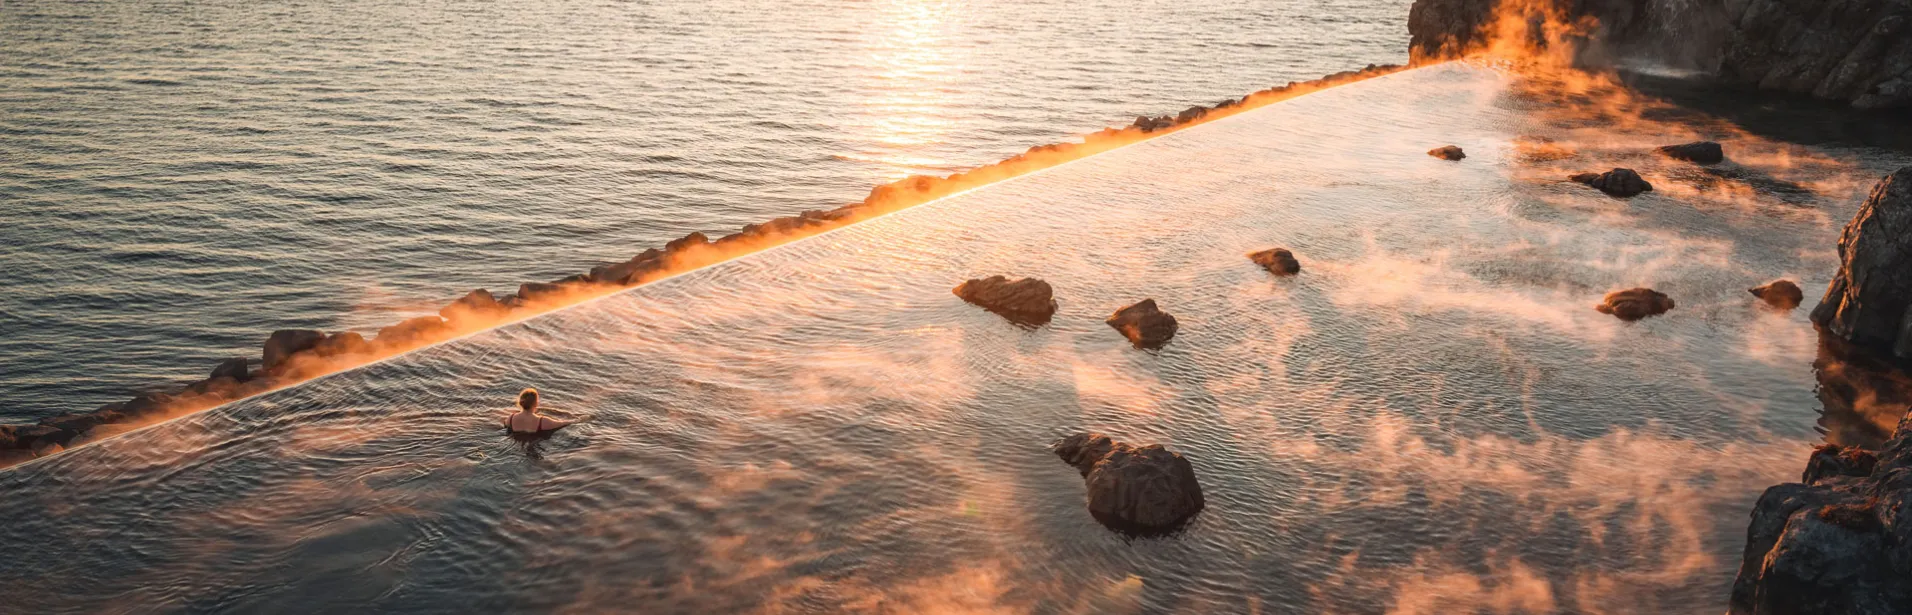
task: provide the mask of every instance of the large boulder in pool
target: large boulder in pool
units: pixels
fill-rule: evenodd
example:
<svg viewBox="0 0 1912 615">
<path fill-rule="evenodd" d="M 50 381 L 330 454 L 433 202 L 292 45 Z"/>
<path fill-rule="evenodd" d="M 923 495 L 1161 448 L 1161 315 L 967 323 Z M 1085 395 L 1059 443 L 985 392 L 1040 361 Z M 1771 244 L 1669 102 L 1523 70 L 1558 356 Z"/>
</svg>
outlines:
<svg viewBox="0 0 1912 615">
<path fill-rule="evenodd" d="M 1882 179 L 1845 227 L 1837 246 L 1840 264 L 1821 301 L 1811 314 L 1812 320 L 1834 335 L 1864 348 L 1902 358 L 1912 358 L 1912 275 L 1912 167 L 1904 167 Z"/>
<path fill-rule="evenodd" d="M 1707 141 L 1699 141 L 1685 144 L 1661 146 L 1656 150 L 1661 154 L 1670 158 L 1698 163 L 1704 165 L 1717 164 L 1724 160 L 1723 149 L 1719 143 Z"/>
<path fill-rule="evenodd" d="M 1573 175 L 1569 180 L 1590 186 L 1614 197 L 1630 197 L 1653 190 L 1652 186 L 1631 169 L 1616 168 L 1604 173 L 1585 173 Z"/>
<path fill-rule="evenodd" d="M 274 370 L 295 354 L 312 348 L 324 340 L 326 336 L 323 332 L 315 330 L 280 330 L 272 332 L 263 346 L 263 368 L 268 371 Z"/>
<path fill-rule="evenodd" d="M 1464 159 L 1466 156 L 1462 148 L 1454 145 L 1447 145 L 1429 150 L 1427 154 L 1433 157 L 1449 161 L 1458 161 Z"/>
<path fill-rule="evenodd" d="M 1676 307 L 1675 302 L 1665 294 L 1646 288 L 1633 288 L 1609 293 L 1603 298 L 1603 302 L 1595 306 L 1596 310 L 1616 317 L 1626 321 L 1635 321 L 1648 317 L 1662 314 Z"/>
<path fill-rule="evenodd" d="M 1107 324 L 1122 333 L 1137 348 L 1158 348 L 1166 344 L 1175 334 L 1178 328 L 1178 322 L 1173 316 L 1160 310 L 1152 299 L 1145 300 L 1117 310 L 1114 314 L 1105 320 Z"/>
<path fill-rule="evenodd" d="M 1732 589 L 1729 608 L 1732 614 L 1886 615 L 1912 613 L 1912 548 L 1912 483 L 1912 420 L 1902 420 L 1894 435 L 1877 454 L 1829 444 L 1814 450 L 1801 481 L 1769 487 L 1754 505 L 1740 568 Z"/>
<path fill-rule="evenodd" d="M 1248 254 L 1251 261 L 1263 267 L 1271 273 L 1282 276 L 1294 275 L 1300 271 L 1301 267 L 1298 261 L 1290 251 L 1284 248 L 1274 248 Z"/>
<path fill-rule="evenodd" d="M 1009 279 L 1000 274 L 986 278 L 967 280 L 953 289 L 954 294 L 967 302 L 984 308 L 1015 322 L 1040 325 L 1049 321 L 1057 309 L 1052 288 L 1046 281 L 1033 278 Z"/>
<path fill-rule="evenodd" d="M 1790 310 L 1800 305 L 1803 300 L 1803 290 L 1790 280 L 1779 279 L 1754 288 L 1748 289 L 1750 293 L 1772 307 L 1783 310 Z"/>
<path fill-rule="evenodd" d="M 1093 517 L 1111 529 L 1134 534 L 1158 534 L 1178 529 L 1205 507 L 1205 499 L 1190 462 L 1186 458 L 1159 445 L 1135 446 L 1115 441 L 1101 434 L 1080 433 L 1057 442 L 1054 447 L 1056 453 L 1084 474 L 1089 509 Z"/>
</svg>

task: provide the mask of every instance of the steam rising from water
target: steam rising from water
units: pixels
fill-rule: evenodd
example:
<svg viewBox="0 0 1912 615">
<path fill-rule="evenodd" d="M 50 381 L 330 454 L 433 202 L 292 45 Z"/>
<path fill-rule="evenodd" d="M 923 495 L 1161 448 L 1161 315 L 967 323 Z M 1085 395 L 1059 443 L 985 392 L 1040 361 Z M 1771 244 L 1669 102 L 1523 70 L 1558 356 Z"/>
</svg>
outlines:
<svg viewBox="0 0 1912 615">
<path fill-rule="evenodd" d="M 195 416 L 2 473 L 1 543 L 21 546 L 0 575 L 0 599 L 14 605 L 112 610 L 154 605 L 239 610 L 603 610 L 641 605 L 651 612 L 1718 612 L 1731 578 L 1747 507 L 1764 485 L 1789 479 L 1813 441 L 1813 346 L 1796 342 L 1805 316 L 1757 309 L 1743 289 L 1784 273 L 1818 271 L 1833 229 L 1770 205 L 1714 208 L 1672 189 L 1623 202 L 1539 176 L 1513 143 L 1531 135 L 1565 140 L 1564 130 L 1528 104 L 1515 74 L 1446 64 L 1320 92 Z M 1209 509 L 1176 538 L 1128 541 L 1099 527 L 1082 508 L 1080 477 L 1044 448 L 1054 437 L 1080 428 L 1166 444 L 1190 456 L 1208 491 Z M 1055 286 L 1061 310 L 1049 326 L 1025 330 L 949 295 L 955 280 L 996 273 L 1043 277 Z M 540 386 L 554 410 L 592 419 L 529 447 L 495 433 L 496 417 L 523 385 Z M 1136 351 L 1099 321 L 1111 309 L 1150 296 L 1183 322 L 1175 341 L 1158 352 Z M 1668 316 L 1625 324 L 1589 309 L 1603 291 L 1647 283 L 1681 302 Z M 1833 185 L 1893 162 L 1830 149 L 1817 154 L 1849 165 L 1799 168 L 1797 181 Z M 1300 277 L 1273 279 L 1240 255 L 1275 244 L 1292 248 L 1305 266 Z M 1815 191 L 1801 198 L 1829 219 L 1845 219 L 1852 204 Z M 1421 153 L 1446 142 L 1471 151 L 1458 165 Z M 1642 169 L 1657 184 L 1672 170 Z"/>
</svg>

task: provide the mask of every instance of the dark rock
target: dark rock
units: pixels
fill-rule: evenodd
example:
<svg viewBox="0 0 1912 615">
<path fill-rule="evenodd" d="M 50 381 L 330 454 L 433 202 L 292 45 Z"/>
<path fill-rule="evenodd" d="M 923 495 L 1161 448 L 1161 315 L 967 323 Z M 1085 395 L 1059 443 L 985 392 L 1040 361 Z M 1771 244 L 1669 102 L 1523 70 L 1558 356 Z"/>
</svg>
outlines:
<svg viewBox="0 0 1912 615">
<path fill-rule="evenodd" d="M 176 400 L 174 396 L 168 394 L 156 392 L 147 392 L 138 395 L 120 405 L 119 412 L 132 420 L 147 418 L 163 415 Z"/>
<path fill-rule="evenodd" d="M 1066 437 L 1052 445 L 1052 449 L 1063 460 L 1078 469 L 1085 478 L 1097 463 L 1113 450 L 1114 442 L 1110 437 L 1101 434 L 1083 432 Z"/>
<path fill-rule="evenodd" d="M 529 282 L 521 284 L 516 296 L 522 301 L 529 302 L 536 302 L 560 297 L 567 292 L 566 286 L 554 283 Z"/>
<path fill-rule="evenodd" d="M 1772 307 L 1784 310 L 1790 310 L 1800 305 L 1803 300 L 1803 292 L 1793 281 L 1781 279 L 1773 281 L 1761 286 L 1749 289 L 1749 292 Z"/>
<path fill-rule="evenodd" d="M 63 431 L 75 433 L 80 433 L 99 425 L 105 424 L 126 422 L 128 418 L 115 410 L 99 410 L 93 412 L 73 414 L 68 414 L 42 419 L 39 424 Z"/>
<path fill-rule="evenodd" d="M 1004 276 L 997 275 L 987 278 L 967 280 L 953 289 L 953 293 L 965 301 L 979 306 L 1013 321 L 1029 324 L 1040 325 L 1049 321 L 1057 309 L 1051 286 L 1047 282 L 1033 278 L 1023 278 L 1011 281 Z"/>
<path fill-rule="evenodd" d="M 1701 3 L 1656 3 L 1622 0 L 1578 0 L 1570 2 L 1507 4 L 1502 8 L 1527 12 L 1528 22 L 1539 23 L 1546 11 L 1557 11 L 1553 21 L 1599 24 L 1587 33 L 1560 37 L 1576 65 L 1611 63 L 1613 58 L 1648 58 L 1669 66 L 1715 70 L 1722 81 L 1846 102 L 1861 108 L 1912 107 L 1912 7 L 1903 0 L 1753 0 Z M 1456 56 L 1485 48 L 1491 33 L 1504 30 L 1490 27 L 1501 4 L 1493 0 L 1415 0 L 1408 18 L 1411 57 L 1418 61 Z M 1544 49 L 1553 41 L 1537 38 L 1512 44 Z M 1504 15 L 1507 21 L 1521 21 L 1522 14 Z M 1553 30 L 1530 28 L 1528 34 Z"/>
<path fill-rule="evenodd" d="M 1726 81 L 1847 102 L 1859 108 L 1912 107 L 1912 6 L 1901 0 L 1827 0 L 1819 2 L 1800 2 L 1784 0 L 1746 0 L 1736 12 L 1728 10 L 1730 30 L 1718 66 L 1719 75 Z"/>
<path fill-rule="evenodd" d="M 1724 161 L 1723 150 L 1719 143 L 1707 141 L 1702 141 L 1676 145 L 1662 146 L 1656 149 L 1660 153 L 1671 158 L 1693 162 L 1705 165 L 1716 164 Z"/>
<path fill-rule="evenodd" d="M 1152 299 L 1146 299 L 1138 303 L 1122 308 L 1109 317 L 1105 322 L 1122 333 L 1136 348 L 1158 348 L 1168 342 L 1177 331 L 1178 323 L 1173 316 L 1160 310 Z"/>
<path fill-rule="evenodd" d="M 1185 124 L 1193 122 L 1202 118 L 1208 113 L 1208 109 L 1201 106 L 1192 106 L 1178 114 L 1175 119 L 1176 124 Z"/>
<path fill-rule="evenodd" d="M 1876 456 L 1828 445 L 1815 450 L 1804 476 L 1808 484 L 1791 483 L 1770 487 L 1754 506 L 1741 565 L 1732 589 L 1730 612 L 1736 614 L 1878 615 L 1912 613 L 1912 585 L 1904 582 L 1912 561 L 1912 516 L 1903 514 L 1912 499 L 1912 417 L 1906 417 Z"/>
<path fill-rule="evenodd" d="M 1204 508 L 1205 498 L 1188 459 L 1157 444 L 1138 447 L 1113 441 L 1102 434 L 1082 433 L 1065 438 L 1053 446 L 1058 455 L 1084 473 L 1089 509 L 1093 517 L 1106 526 L 1126 533 L 1155 534 L 1176 530 Z"/>
<path fill-rule="evenodd" d="M 278 330 L 270 335 L 263 348 L 263 368 L 269 371 L 276 369 L 294 354 L 310 349 L 325 339 L 325 333 L 315 330 Z"/>
<path fill-rule="evenodd" d="M 709 240 L 706 235 L 700 232 L 692 232 L 684 237 L 668 242 L 665 247 L 665 252 L 670 253 L 677 253 L 695 246 L 703 246 L 708 244 Z"/>
<path fill-rule="evenodd" d="M 193 384 L 184 389 L 186 394 L 197 395 L 209 395 L 226 399 L 236 398 L 241 383 L 229 377 L 210 378 Z"/>
<path fill-rule="evenodd" d="M 250 369 L 248 360 L 242 357 L 237 357 L 221 361 L 210 374 L 209 379 L 215 379 L 223 377 L 232 379 L 238 382 L 244 382 L 250 379 Z"/>
<path fill-rule="evenodd" d="M 1294 275 L 1300 271 L 1300 265 L 1291 252 L 1284 248 L 1275 248 L 1248 254 L 1249 258 L 1255 263 L 1262 266 L 1270 272 L 1281 276 Z"/>
<path fill-rule="evenodd" d="M 1652 186 L 1631 169 L 1616 168 L 1605 173 L 1584 173 L 1571 176 L 1570 180 L 1590 186 L 1616 197 L 1630 197 L 1645 192 L 1653 190 Z"/>
<path fill-rule="evenodd" d="M 1603 302 L 1595 307 L 1600 312 L 1613 315 L 1625 321 L 1636 321 L 1646 317 L 1660 315 L 1676 307 L 1675 302 L 1666 295 L 1650 289 L 1642 288 L 1634 288 L 1609 293 L 1604 297 Z"/>
<path fill-rule="evenodd" d="M 1460 147 L 1452 145 L 1447 145 L 1427 151 L 1428 155 L 1445 160 L 1452 161 L 1459 161 L 1466 157 L 1464 151 Z"/>
<path fill-rule="evenodd" d="M 18 448 L 16 445 L 16 440 L 14 435 L 15 425 L 0 425 L 0 451 L 10 450 Z"/>
<path fill-rule="evenodd" d="M 378 330 L 375 340 L 389 348 L 406 348 L 425 343 L 437 341 L 446 331 L 445 322 L 438 316 L 420 316 Z"/>
<path fill-rule="evenodd" d="M 42 441 L 53 442 L 63 442 L 65 438 L 70 438 L 72 434 L 57 427 L 35 424 L 37 425 L 20 425 L 12 426 L 12 433 L 15 448 L 30 449 Z"/>
<path fill-rule="evenodd" d="M 439 315 L 448 321 L 459 322 L 487 322 L 497 319 L 510 310 L 502 304 L 487 289 L 475 289 L 439 310 Z M 597 271 L 593 269 L 594 277 Z"/>
<path fill-rule="evenodd" d="M 330 335 L 309 351 L 321 357 L 328 357 L 358 354 L 368 354 L 374 351 L 372 344 L 365 339 L 362 334 L 347 331 Z"/>
<path fill-rule="evenodd" d="M 1832 477 L 1865 477 L 1871 475 L 1877 463 L 1876 455 L 1861 448 L 1828 443 L 1816 447 L 1811 455 L 1801 480 L 1804 484 L 1811 485 Z"/>
<path fill-rule="evenodd" d="M 1912 167 L 1901 168 L 1881 181 L 1845 227 L 1838 244 L 1840 265 L 1820 304 L 1812 312 L 1811 319 L 1831 333 L 1860 347 L 1901 358 L 1912 358 L 1912 287 L 1912 246 Z"/>
</svg>

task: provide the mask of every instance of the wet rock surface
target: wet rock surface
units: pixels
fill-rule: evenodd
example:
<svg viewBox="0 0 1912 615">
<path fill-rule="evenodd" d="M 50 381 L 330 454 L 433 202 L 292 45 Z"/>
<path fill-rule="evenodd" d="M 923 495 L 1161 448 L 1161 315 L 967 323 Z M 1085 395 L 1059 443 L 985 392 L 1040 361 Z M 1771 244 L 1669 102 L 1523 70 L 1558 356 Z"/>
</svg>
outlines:
<svg viewBox="0 0 1912 615">
<path fill-rule="evenodd" d="M 1119 309 L 1104 322 L 1123 334 L 1135 347 L 1145 349 L 1159 348 L 1167 343 L 1175 334 L 1178 328 L 1178 322 L 1173 316 L 1159 309 L 1153 299 L 1144 299 L 1143 301 Z"/>
<path fill-rule="evenodd" d="M 1590 186 L 1612 196 L 1625 198 L 1634 196 L 1652 190 L 1652 186 L 1631 169 L 1616 168 L 1604 173 L 1583 173 L 1574 175 L 1568 178 L 1572 181 Z"/>
<path fill-rule="evenodd" d="M 1750 0 L 1724 3 L 1672 4 L 1587 0 L 1540 5 L 1560 9 L 1560 20 L 1598 23 L 1587 35 L 1569 37 L 1577 64 L 1606 66 L 1616 57 L 1644 58 L 1714 72 L 1726 83 L 1837 100 L 1861 108 L 1900 108 L 1912 106 L 1912 5 L 1900 0 L 1830 0 L 1818 3 L 1787 0 Z M 1418 61 L 1461 56 L 1487 48 L 1496 4 L 1493 0 L 1415 0 L 1409 12 L 1410 54 Z"/>
<path fill-rule="evenodd" d="M 1879 182 L 1845 227 L 1837 246 L 1840 264 L 1819 305 L 1811 313 L 1812 320 L 1832 334 L 1861 347 L 1900 358 L 1912 357 L 1912 282 L 1912 238 L 1912 166 L 1899 169 Z"/>
<path fill-rule="evenodd" d="M 1452 145 L 1447 145 L 1428 150 L 1427 155 L 1449 161 L 1458 161 L 1464 159 L 1466 156 L 1462 148 Z"/>
<path fill-rule="evenodd" d="M 1912 521 L 1904 513 L 1912 503 L 1912 421 L 1902 420 L 1892 439 L 1877 453 L 1831 444 L 1821 446 L 1812 453 L 1801 482 L 1770 487 L 1754 506 L 1741 565 L 1732 590 L 1730 612 L 1740 615 L 1899 614 L 1912 612 L 1912 569 Z"/>
<path fill-rule="evenodd" d="M 310 349 L 325 339 L 325 333 L 315 330 L 279 330 L 270 334 L 263 347 L 263 366 L 268 372 L 276 369 L 294 354 Z"/>
<path fill-rule="evenodd" d="M 1912 107 L 1912 4 L 1899 0 L 1828 0 L 1821 2 L 1801 2 L 1781 0 L 1747 0 L 1735 14 L 1729 8 L 1730 30 L 1719 64 L 1719 75 L 1728 81 L 1845 102 L 1861 108 Z"/>
<path fill-rule="evenodd" d="M 1047 282 L 1033 278 L 1011 280 L 1000 274 L 986 278 L 967 280 L 953 289 L 953 293 L 965 301 L 993 312 L 1015 322 L 1036 325 L 1047 323 L 1057 310 L 1057 304 L 1053 298 L 1053 289 Z"/>
<path fill-rule="evenodd" d="M 1179 529 L 1205 507 L 1205 499 L 1190 462 L 1184 457 L 1157 444 L 1136 447 L 1097 433 L 1077 433 L 1056 443 L 1052 448 L 1066 462 L 1077 468 L 1084 475 L 1090 514 L 1105 526 L 1121 532 L 1143 535 L 1161 534 Z"/>
<path fill-rule="evenodd" d="M 1263 267 L 1271 273 L 1282 276 L 1294 275 L 1299 272 L 1301 267 L 1299 263 L 1290 251 L 1284 248 L 1275 248 L 1248 254 L 1251 261 Z"/>
<path fill-rule="evenodd" d="M 1646 288 L 1633 288 L 1609 293 L 1605 295 L 1601 304 L 1596 305 L 1595 309 L 1603 313 L 1610 314 L 1625 321 L 1635 321 L 1648 317 L 1662 314 L 1676 307 L 1676 303 L 1665 294 Z"/>
<path fill-rule="evenodd" d="M 1803 300 L 1803 290 L 1790 280 L 1781 279 L 1756 287 L 1748 289 L 1749 293 L 1773 308 L 1784 310 L 1790 310 L 1799 306 Z"/>
<path fill-rule="evenodd" d="M 1702 141 L 1676 145 L 1660 146 L 1656 151 L 1663 155 L 1674 159 L 1688 161 L 1705 165 L 1715 164 L 1725 161 L 1722 146 L 1716 142 Z"/>
</svg>

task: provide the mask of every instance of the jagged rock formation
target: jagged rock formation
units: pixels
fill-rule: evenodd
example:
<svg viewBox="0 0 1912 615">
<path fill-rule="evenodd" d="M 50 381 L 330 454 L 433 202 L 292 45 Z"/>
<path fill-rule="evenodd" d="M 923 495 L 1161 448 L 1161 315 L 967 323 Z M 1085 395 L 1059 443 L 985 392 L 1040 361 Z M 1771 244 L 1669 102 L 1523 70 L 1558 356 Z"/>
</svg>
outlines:
<svg viewBox="0 0 1912 615">
<path fill-rule="evenodd" d="M 989 310 L 1014 322 L 1039 326 L 1049 321 L 1057 309 L 1057 305 L 1053 298 L 1053 290 L 1047 282 L 1033 278 L 1010 280 L 1004 276 L 996 275 L 987 278 L 967 280 L 953 289 L 954 294 L 966 301 Z"/>
<path fill-rule="evenodd" d="M 1912 0 L 1830 0 L 1806 2 L 1791 0 L 1749 0 L 1725 3 L 1731 24 L 1730 35 L 1721 57 L 1719 72 L 1724 79 L 1760 87 L 1849 102 L 1857 108 L 1912 107 Z"/>
<path fill-rule="evenodd" d="M 1772 307 L 1783 310 L 1790 310 L 1795 308 L 1803 302 L 1803 292 L 1793 281 L 1780 279 L 1768 283 L 1764 285 L 1748 289 L 1750 293 Z"/>
<path fill-rule="evenodd" d="M 1121 308 L 1108 318 L 1105 322 L 1123 334 L 1136 348 L 1150 349 L 1162 347 L 1174 336 L 1178 328 L 1178 322 L 1173 316 L 1160 310 L 1152 299 L 1144 299 L 1143 301 Z"/>
<path fill-rule="evenodd" d="M 1078 433 L 1055 443 L 1052 448 L 1060 458 L 1078 469 L 1085 479 L 1089 509 L 1093 517 L 1111 529 L 1134 534 L 1160 534 L 1178 529 L 1205 507 L 1205 499 L 1192 467 L 1186 458 L 1157 444 L 1138 447 L 1115 441 L 1100 433 Z"/>
<path fill-rule="evenodd" d="M 1462 148 L 1454 145 L 1447 145 L 1432 149 L 1427 152 L 1429 156 L 1449 161 L 1458 161 L 1464 159 L 1466 156 Z"/>
<path fill-rule="evenodd" d="M 1542 0 L 1508 4 L 1512 22 L 1544 20 L 1550 11 L 1555 24 L 1594 24 L 1561 42 L 1574 46 L 1570 54 L 1577 64 L 1604 66 L 1624 57 L 1642 57 L 1677 66 L 1712 71 L 1723 81 L 1847 102 L 1861 108 L 1912 107 L 1912 0 L 1704 0 L 1672 3 L 1637 0 Z M 1456 57 L 1487 48 L 1498 0 L 1416 0 L 1409 11 L 1410 53 L 1418 61 Z M 1541 46 L 1545 41 L 1518 41 L 1527 47 Z"/>
<path fill-rule="evenodd" d="M 1631 169 L 1616 168 L 1604 173 L 1583 173 L 1570 176 L 1569 180 L 1596 188 L 1609 195 L 1623 198 L 1635 196 L 1644 192 L 1653 190 L 1652 186 Z"/>
<path fill-rule="evenodd" d="M 1723 162 L 1724 158 L 1723 148 L 1719 143 L 1707 141 L 1699 141 L 1685 144 L 1661 146 L 1656 150 L 1661 154 L 1673 159 L 1689 161 L 1704 165 L 1709 165 Z"/>
<path fill-rule="evenodd" d="M 1597 311 L 1615 316 L 1625 321 L 1635 321 L 1648 317 L 1662 314 L 1676 307 L 1675 302 L 1666 295 L 1647 288 L 1633 288 L 1609 293 L 1603 297 L 1603 303 L 1594 306 Z"/>
<path fill-rule="evenodd" d="M 1876 615 L 1912 613 L 1912 541 L 1912 519 L 1906 515 L 1912 504 L 1912 418 L 1908 415 L 1878 454 L 1834 444 L 1822 445 L 1813 452 L 1800 482 L 1770 487 L 1754 506 L 1742 563 L 1733 587 L 1729 609 L 1736 615 Z"/>
<path fill-rule="evenodd" d="M 1832 334 L 1861 347 L 1900 358 L 1912 358 L 1912 274 L 1912 205 L 1912 166 L 1900 169 L 1880 181 L 1846 226 L 1838 243 L 1839 267 L 1819 305 L 1812 312 L 1811 319 Z"/>
<path fill-rule="evenodd" d="M 1265 268 L 1271 273 L 1280 276 L 1294 275 L 1300 271 L 1300 264 L 1290 251 L 1284 248 L 1276 248 L 1248 254 L 1251 261 Z"/>
</svg>

